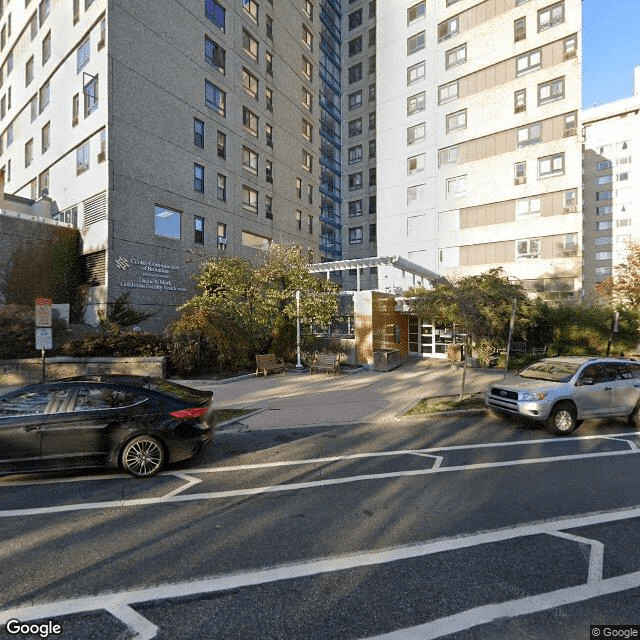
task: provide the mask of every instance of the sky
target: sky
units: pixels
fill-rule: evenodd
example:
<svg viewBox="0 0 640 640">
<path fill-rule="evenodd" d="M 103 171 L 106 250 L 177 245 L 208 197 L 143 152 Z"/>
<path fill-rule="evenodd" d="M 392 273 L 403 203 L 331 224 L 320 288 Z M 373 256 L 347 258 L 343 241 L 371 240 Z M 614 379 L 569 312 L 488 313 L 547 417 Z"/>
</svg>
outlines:
<svg viewBox="0 0 640 640">
<path fill-rule="evenodd" d="M 633 96 L 633 67 L 640 65 L 640 0 L 583 0 L 583 107 L 586 108 L 628 97 Z"/>
</svg>

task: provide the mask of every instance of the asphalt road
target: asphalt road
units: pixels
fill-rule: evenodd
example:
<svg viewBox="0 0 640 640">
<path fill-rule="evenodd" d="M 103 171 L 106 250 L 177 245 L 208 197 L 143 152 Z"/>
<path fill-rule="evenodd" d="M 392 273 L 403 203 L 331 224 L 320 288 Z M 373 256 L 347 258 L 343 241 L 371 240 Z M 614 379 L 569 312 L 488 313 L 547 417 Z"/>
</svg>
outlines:
<svg viewBox="0 0 640 640">
<path fill-rule="evenodd" d="M 196 460 L 144 481 L 113 473 L 52 474 L 0 478 L 0 638 L 56 637 L 70 640 L 152 638 L 176 640 L 212 638 L 353 639 L 359 638 L 550 639 L 590 638 L 590 624 L 640 624 L 640 447 L 640 435 L 621 421 L 587 422 L 569 438 L 557 438 L 542 430 L 488 416 L 478 415 L 419 422 L 260 432 L 231 428 L 220 432 L 214 444 Z M 5 625 L 10 618 L 26 625 L 49 625 L 26 634 Z"/>
</svg>

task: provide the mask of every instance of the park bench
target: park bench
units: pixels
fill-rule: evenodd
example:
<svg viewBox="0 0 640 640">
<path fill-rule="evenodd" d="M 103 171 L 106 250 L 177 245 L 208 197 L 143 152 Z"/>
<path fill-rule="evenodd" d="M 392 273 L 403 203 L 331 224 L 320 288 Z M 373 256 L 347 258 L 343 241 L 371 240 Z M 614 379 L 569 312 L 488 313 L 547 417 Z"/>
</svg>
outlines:
<svg viewBox="0 0 640 640">
<path fill-rule="evenodd" d="M 329 353 L 320 353 L 317 357 L 317 361 L 310 365 L 310 373 L 317 371 L 333 372 L 334 378 L 339 371 L 339 357 L 337 354 Z"/>
<path fill-rule="evenodd" d="M 269 372 L 275 372 L 282 371 L 286 376 L 286 366 L 283 360 L 274 356 L 276 355 L 268 353 L 270 354 L 260 354 L 256 355 L 256 376 L 260 371 L 266 377 Z"/>
</svg>

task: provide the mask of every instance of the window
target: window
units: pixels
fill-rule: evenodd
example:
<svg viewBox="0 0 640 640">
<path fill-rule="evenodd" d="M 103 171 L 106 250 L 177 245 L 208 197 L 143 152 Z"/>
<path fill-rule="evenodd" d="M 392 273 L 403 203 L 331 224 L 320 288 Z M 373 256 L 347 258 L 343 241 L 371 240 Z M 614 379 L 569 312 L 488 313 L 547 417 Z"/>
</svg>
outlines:
<svg viewBox="0 0 640 640">
<path fill-rule="evenodd" d="M 446 191 L 448 197 L 457 197 L 466 194 L 466 176 L 457 176 L 459 177 L 450 178 L 446 180 Z"/>
<path fill-rule="evenodd" d="M 201 148 L 204 148 L 204 122 L 194 117 L 194 145 Z"/>
<path fill-rule="evenodd" d="M 408 128 L 407 129 L 407 145 L 409 146 L 417 143 L 424 140 L 426 137 L 426 127 L 425 123 L 421 123 Z"/>
<path fill-rule="evenodd" d="M 612 252 L 610 251 L 606 251 L 604 252 L 596 252 L 595 255 L 595 259 L 599 261 L 604 260 L 612 260 Z"/>
<path fill-rule="evenodd" d="M 411 175 L 418 172 L 424 171 L 425 167 L 425 161 L 426 157 L 425 154 L 420 154 L 415 156 L 409 157 L 407 160 L 407 175 Z"/>
<path fill-rule="evenodd" d="M 243 8 L 246 14 L 257 24 L 258 22 L 258 15 L 259 7 L 258 3 L 254 0 L 243 0 Z"/>
<path fill-rule="evenodd" d="M 407 25 L 409 25 L 416 21 L 425 17 L 426 13 L 426 4 L 425 0 L 423 0 L 412 6 L 407 9 Z"/>
<path fill-rule="evenodd" d="M 41 27 L 50 13 L 50 0 L 41 0 L 39 7 L 39 21 Z"/>
<path fill-rule="evenodd" d="M 76 174 L 79 175 L 83 173 L 89 169 L 90 148 L 89 141 L 87 141 L 76 148 Z"/>
<path fill-rule="evenodd" d="M 518 113 L 526 111 L 526 89 L 522 89 L 514 92 L 514 113 Z"/>
<path fill-rule="evenodd" d="M 363 241 L 363 227 L 361 226 L 359 227 L 354 227 L 349 229 L 349 245 L 357 244 L 361 244 Z"/>
<path fill-rule="evenodd" d="M 218 130 L 217 133 L 217 156 L 223 159 L 226 159 L 226 134 Z"/>
<path fill-rule="evenodd" d="M 201 193 L 204 193 L 204 167 L 198 164 L 194 164 L 194 171 L 193 169 L 194 177 L 194 191 Z"/>
<path fill-rule="evenodd" d="M 37 13 L 34 13 L 34 14 L 30 21 L 29 20 L 30 34 L 30 39 L 32 40 L 36 37 L 38 29 L 38 26 Z"/>
<path fill-rule="evenodd" d="M 371 243 L 375 243 L 376 241 L 376 232 L 377 228 L 375 223 L 369 225 L 369 242 Z"/>
<path fill-rule="evenodd" d="M 267 37 L 271 40 L 273 40 L 273 19 L 269 16 L 267 14 L 265 21 L 265 28 Z"/>
<path fill-rule="evenodd" d="M 77 72 L 80 72 L 88 63 L 90 59 L 90 37 L 88 36 L 78 47 L 76 52 L 77 64 Z"/>
<path fill-rule="evenodd" d="M 596 192 L 596 200 L 598 201 L 602 200 L 611 199 L 612 197 L 612 191 L 610 190 L 605 190 L 607 191 L 602 191 Z"/>
<path fill-rule="evenodd" d="M 302 229 L 302 212 L 299 210 L 297 210 L 296 213 L 296 219 L 298 231 Z"/>
<path fill-rule="evenodd" d="M 244 129 L 252 135 L 258 138 L 258 116 L 246 107 L 243 107 L 243 125 Z"/>
<path fill-rule="evenodd" d="M 227 225 L 224 223 L 217 223 L 217 248 L 222 250 L 226 250 L 227 246 Z"/>
<path fill-rule="evenodd" d="M 516 240 L 516 260 L 525 259 L 536 259 L 541 257 L 540 244 L 540 238 L 530 239 Z"/>
<path fill-rule="evenodd" d="M 243 147 L 242 152 L 242 158 L 243 168 L 253 174 L 257 176 L 258 174 L 258 154 L 254 151 L 246 147 Z"/>
<path fill-rule="evenodd" d="M 525 198 L 516 201 L 516 207 L 515 211 L 516 219 L 541 216 L 542 206 L 542 200 L 538 196 L 533 198 Z"/>
<path fill-rule="evenodd" d="M 265 178 L 266 182 L 271 183 L 273 183 L 273 162 L 270 160 L 266 160 L 265 165 Z"/>
<path fill-rule="evenodd" d="M 374 130 L 376 125 L 376 111 L 369 113 L 369 127 L 368 125 L 369 130 Z"/>
<path fill-rule="evenodd" d="M 617 179 L 620 181 L 625 181 L 629 179 L 629 173 L 627 172 L 622 172 L 617 175 Z"/>
<path fill-rule="evenodd" d="M 216 199 L 222 202 L 226 202 L 227 198 L 226 181 L 226 176 L 222 174 L 218 173 L 217 175 L 216 192 Z"/>
<path fill-rule="evenodd" d="M 104 17 L 100 22 L 100 39 L 98 42 L 97 46 L 98 50 L 102 49 L 104 47 L 106 40 L 106 20 Z"/>
<path fill-rule="evenodd" d="M 306 151 L 302 149 L 302 168 L 311 173 L 313 170 L 313 156 Z"/>
<path fill-rule="evenodd" d="M 244 209 L 253 213 L 258 213 L 258 192 L 255 190 L 243 184 L 242 195 L 242 204 Z"/>
<path fill-rule="evenodd" d="M 33 159 L 33 139 L 31 139 L 25 143 L 24 151 L 25 161 L 25 167 L 28 167 L 32 163 Z"/>
<path fill-rule="evenodd" d="M 600 221 L 596 222 L 596 231 L 598 231 L 609 230 L 613 228 L 613 222 L 610 220 L 606 221 Z"/>
<path fill-rule="evenodd" d="M 273 198 L 270 196 L 265 196 L 265 217 L 268 219 L 272 220 L 273 218 Z"/>
<path fill-rule="evenodd" d="M 225 8 L 216 0 L 205 0 L 205 14 L 207 18 L 217 26 L 220 30 L 225 31 Z"/>
<path fill-rule="evenodd" d="M 359 90 L 348 95 L 348 100 L 349 110 L 361 107 L 362 105 L 362 90 Z"/>
<path fill-rule="evenodd" d="M 42 42 L 42 65 L 44 65 L 49 59 L 51 55 L 51 32 L 49 32 L 44 38 Z"/>
<path fill-rule="evenodd" d="M 575 35 L 567 37 L 563 41 L 563 49 L 564 53 L 563 58 L 565 61 L 570 59 L 576 57 L 577 53 L 577 40 Z"/>
<path fill-rule="evenodd" d="M 273 76 L 273 55 L 270 51 L 265 51 L 265 65 L 266 71 L 269 75 Z"/>
<path fill-rule="evenodd" d="M 300 178 L 296 178 L 296 190 L 297 196 L 300 200 L 302 197 L 302 181 Z"/>
<path fill-rule="evenodd" d="M 369 169 L 369 186 L 371 187 L 376 185 L 377 173 L 377 171 L 375 167 L 373 167 Z"/>
<path fill-rule="evenodd" d="M 273 91 L 270 87 L 265 87 L 265 104 L 266 108 L 270 111 L 273 111 Z"/>
<path fill-rule="evenodd" d="M 42 113 L 48 105 L 50 97 L 50 85 L 48 80 L 41 88 L 39 92 L 39 112 Z"/>
<path fill-rule="evenodd" d="M 613 182 L 613 177 L 610 173 L 606 175 L 599 176 L 594 179 L 594 180 L 595 185 L 602 185 L 609 184 Z"/>
<path fill-rule="evenodd" d="M 449 132 L 456 130 L 462 129 L 466 128 L 467 124 L 467 113 L 466 109 L 456 112 L 455 112 L 446 116 L 446 131 Z"/>
<path fill-rule="evenodd" d="M 459 81 L 456 80 L 450 83 L 440 86 L 438 90 L 438 103 L 442 104 L 458 98 L 459 92 Z"/>
<path fill-rule="evenodd" d="M 154 207 L 155 219 L 155 235 L 179 240 L 181 237 L 181 212 L 157 205 Z"/>
<path fill-rule="evenodd" d="M 569 137 L 577 134 L 577 114 L 574 112 L 564 116 L 564 128 L 563 137 Z"/>
<path fill-rule="evenodd" d="M 446 70 L 463 63 L 466 62 L 467 57 L 467 53 L 466 44 L 457 47 L 446 52 L 445 57 L 445 64 Z"/>
<path fill-rule="evenodd" d="M 313 203 L 313 185 L 309 184 L 307 186 L 307 200 L 310 205 L 314 204 Z"/>
<path fill-rule="evenodd" d="M 363 129 L 362 128 L 362 118 L 358 118 L 353 120 L 348 123 L 348 131 L 349 137 L 353 137 L 362 133 Z"/>
<path fill-rule="evenodd" d="M 99 138 L 100 148 L 97 158 L 98 162 L 103 162 L 106 158 L 106 129 L 104 128 L 100 130 Z"/>
<path fill-rule="evenodd" d="M 79 116 L 79 94 L 75 94 L 72 99 L 72 126 L 76 126 L 78 124 Z"/>
<path fill-rule="evenodd" d="M 577 211 L 577 190 L 569 190 L 564 192 L 564 202 L 565 212 L 573 212 Z"/>
<path fill-rule="evenodd" d="M 426 95 L 424 91 L 422 93 L 412 96 L 407 99 L 407 115 L 410 116 L 425 110 L 426 108 Z"/>
<path fill-rule="evenodd" d="M 304 2 L 303 9 L 305 13 L 310 20 L 313 20 L 313 3 L 309 0 L 304 0 Z"/>
<path fill-rule="evenodd" d="M 536 123 L 523 127 L 517 130 L 517 147 L 523 147 L 532 144 L 539 143 L 542 139 L 542 123 Z"/>
<path fill-rule="evenodd" d="M 514 185 L 526 184 L 526 161 L 523 161 L 514 163 Z"/>
<path fill-rule="evenodd" d="M 34 58 L 32 55 L 27 61 L 25 65 L 25 86 L 27 86 L 33 81 L 34 73 Z"/>
<path fill-rule="evenodd" d="M 98 77 L 93 75 L 84 86 L 83 92 L 84 96 L 84 116 L 86 117 L 95 111 L 98 107 Z"/>
<path fill-rule="evenodd" d="M 407 85 L 409 86 L 425 78 L 425 63 L 424 61 L 411 66 L 407 70 Z"/>
<path fill-rule="evenodd" d="M 608 235 L 606 236 L 595 237 L 595 245 L 597 246 L 610 245 L 612 244 L 612 237 Z"/>
<path fill-rule="evenodd" d="M 557 25 L 564 22 L 564 2 L 559 2 L 542 9 L 537 12 L 538 20 L 538 30 L 539 32 Z"/>
<path fill-rule="evenodd" d="M 613 211 L 613 209 L 612 205 L 604 205 L 600 206 L 596 206 L 596 214 L 597 216 L 606 215 L 611 215 Z"/>
<path fill-rule="evenodd" d="M 514 23 L 514 42 L 517 42 L 526 39 L 526 17 L 522 17 L 515 20 Z"/>
<path fill-rule="evenodd" d="M 348 53 L 349 57 L 356 55 L 362 51 L 362 36 L 357 36 L 359 37 L 353 39 L 348 42 Z"/>
<path fill-rule="evenodd" d="M 348 153 L 348 163 L 351 164 L 358 163 L 362 161 L 362 145 L 357 145 L 357 146 L 349 148 Z"/>
<path fill-rule="evenodd" d="M 457 164 L 459 156 L 459 150 L 457 145 L 455 145 L 450 147 L 439 150 L 438 157 L 439 167 L 447 164 Z"/>
<path fill-rule="evenodd" d="M 612 168 L 612 161 L 610 160 L 605 160 L 596 163 L 596 171 L 600 171 Z"/>
<path fill-rule="evenodd" d="M 303 86 L 302 93 L 302 102 L 309 112 L 312 112 L 313 108 L 313 94 L 305 88 Z"/>
<path fill-rule="evenodd" d="M 348 174 L 348 187 L 350 191 L 358 190 L 363 187 L 363 172 L 356 172 L 358 173 Z"/>
<path fill-rule="evenodd" d="M 308 233 L 311 234 L 313 233 L 313 219 L 314 221 L 313 215 L 308 215 Z"/>
<path fill-rule="evenodd" d="M 226 52 L 220 45 L 205 35 L 205 60 L 222 74 L 225 74 L 225 62 Z"/>
<path fill-rule="evenodd" d="M 313 64 L 306 57 L 302 56 L 302 71 L 305 77 L 309 80 L 311 80 L 313 76 Z"/>
<path fill-rule="evenodd" d="M 538 159 L 538 172 L 539 178 L 549 177 L 564 174 L 564 160 L 565 158 L 564 153 L 560 153 Z"/>
<path fill-rule="evenodd" d="M 564 98 L 564 76 L 538 85 L 538 105 L 542 105 L 550 102 Z"/>
<path fill-rule="evenodd" d="M 349 217 L 357 217 L 363 215 L 363 202 L 360 198 L 359 200 L 351 201 L 349 203 Z"/>
<path fill-rule="evenodd" d="M 358 9 L 348 15 L 348 27 L 350 31 L 356 28 L 362 24 L 362 9 Z"/>
<path fill-rule="evenodd" d="M 362 63 L 359 63 L 348 68 L 348 79 L 349 85 L 356 82 L 362 80 Z"/>
<path fill-rule="evenodd" d="M 376 43 L 376 27 L 372 27 L 369 31 L 369 36 L 368 41 L 369 47 L 375 47 Z"/>
<path fill-rule="evenodd" d="M 265 124 L 265 131 L 266 145 L 272 148 L 273 148 L 274 144 L 273 143 L 273 126 L 269 124 Z"/>
<path fill-rule="evenodd" d="M 302 35 L 303 42 L 309 50 L 313 50 L 313 36 L 311 32 L 307 27 L 303 25 L 303 37 Z"/>
<path fill-rule="evenodd" d="M 518 56 L 516 59 L 516 75 L 522 75 L 541 67 L 541 50 L 539 49 Z"/>
<path fill-rule="evenodd" d="M 458 17 L 456 16 L 444 22 L 443 22 L 438 25 L 438 41 L 441 42 L 447 39 L 452 37 L 458 33 Z"/>
<path fill-rule="evenodd" d="M 369 144 L 368 142 L 369 148 L 368 155 L 370 159 L 375 158 L 376 156 L 376 141 L 374 138 L 373 140 L 369 140 Z"/>
<path fill-rule="evenodd" d="M 40 174 L 39 179 L 39 193 L 43 198 L 45 195 L 44 191 L 49 189 L 49 171 L 48 169 Z"/>
<path fill-rule="evenodd" d="M 205 102 L 207 106 L 222 116 L 225 116 L 226 104 L 226 93 L 216 85 L 205 79 Z"/>
<path fill-rule="evenodd" d="M 254 60 L 258 61 L 258 41 L 245 29 L 243 29 L 242 36 L 242 43 L 244 51 Z"/>
<path fill-rule="evenodd" d="M 204 218 L 198 216 L 194 216 L 194 243 L 204 245 Z"/>
<path fill-rule="evenodd" d="M 426 45 L 426 32 L 422 31 L 412 36 L 407 39 L 407 55 L 411 55 L 419 51 L 424 49 Z"/>
<path fill-rule="evenodd" d="M 41 128 L 41 153 L 44 154 L 50 147 L 50 122 L 48 122 Z"/>
<path fill-rule="evenodd" d="M 376 98 L 376 84 L 374 83 L 369 86 L 369 93 L 368 91 L 369 96 L 368 98 L 369 102 L 374 102 Z"/>
<path fill-rule="evenodd" d="M 242 76 L 243 80 L 243 86 L 244 90 L 248 95 L 257 100 L 258 98 L 258 79 L 250 72 L 245 68 L 243 68 Z"/>
</svg>

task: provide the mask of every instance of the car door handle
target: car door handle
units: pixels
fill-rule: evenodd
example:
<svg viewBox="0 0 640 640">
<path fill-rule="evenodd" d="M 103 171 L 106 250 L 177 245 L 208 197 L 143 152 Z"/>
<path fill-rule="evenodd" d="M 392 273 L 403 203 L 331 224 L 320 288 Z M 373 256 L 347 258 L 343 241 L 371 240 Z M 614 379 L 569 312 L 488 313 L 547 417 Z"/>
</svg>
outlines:
<svg viewBox="0 0 640 640">
<path fill-rule="evenodd" d="M 604 387 L 604 390 L 611 390 L 614 388 L 610 387 Z"/>
<path fill-rule="evenodd" d="M 41 428 L 39 425 L 34 425 L 36 426 L 27 426 L 25 427 L 25 431 L 30 431 L 37 430 Z"/>
</svg>

